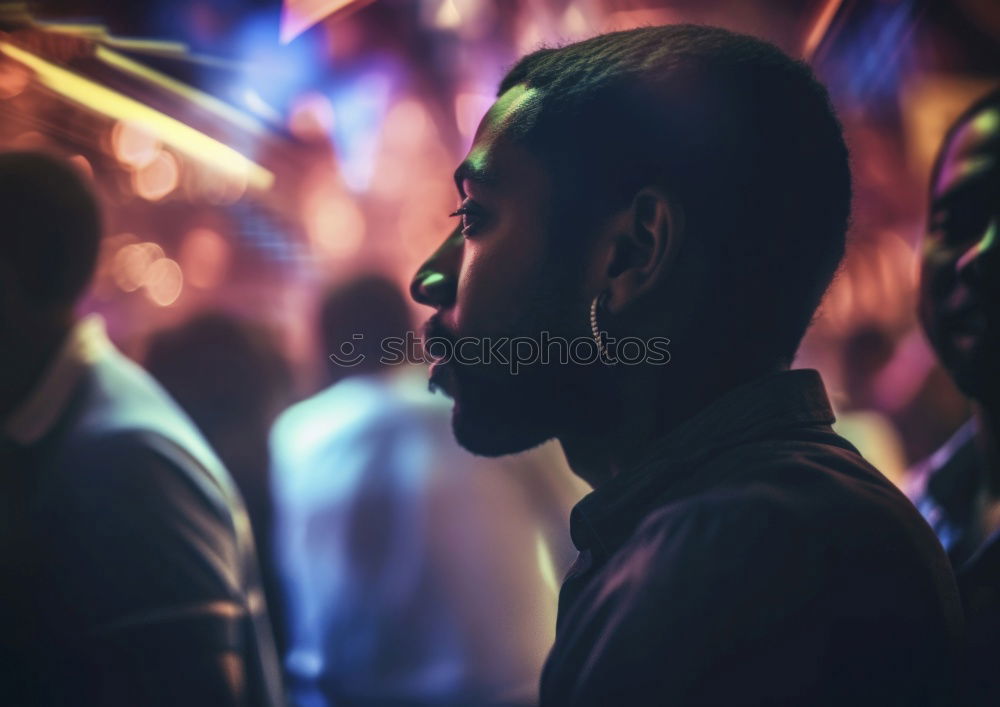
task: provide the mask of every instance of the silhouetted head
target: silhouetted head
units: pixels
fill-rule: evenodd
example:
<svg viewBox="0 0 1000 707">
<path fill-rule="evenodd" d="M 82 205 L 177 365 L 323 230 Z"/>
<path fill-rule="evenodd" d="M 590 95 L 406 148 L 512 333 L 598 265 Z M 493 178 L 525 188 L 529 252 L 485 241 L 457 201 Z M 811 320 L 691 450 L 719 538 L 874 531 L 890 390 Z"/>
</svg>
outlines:
<svg viewBox="0 0 1000 707">
<path fill-rule="evenodd" d="M 274 418 L 290 402 L 292 382 L 289 366 L 273 333 L 262 325 L 225 313 L 210 312 L 200 314 L 177 326 L 159 331 L 151 336 L 144 359 L 144 366 L 170 393 L 192 418 L 210 440 L 226 455 L 229 444 L 249 446 L 251 431 L 263 437 Z"/>
<path fill-rule="evenodd" d="M 851 197 L 847 150 L 826 92 L 808 68 L 766 42 L 711 27 L 667 25 L 606 34 L 558 49 L 543 49 L 524 58 L 509 71 L 455 178 L 461 200 L 461 224 L 419 271 L 410 290 L 418 301 L 436 308 L 427 333 L 442 337 L 540 337 L 543 331 L 568 340 L 590 338 L 589 309 L 594 298 L 604 293 L 598 324 L 613 337 L 670 337 L 671 362 L 656 375 L 659 392 L 669 400 L 678 385 L 692 387 L 709 380 L 738 381 L 789 362 L 843 254 Z M 463 445 L 479 453 L 500 454 L 522 449 L 592 420 L 653 414 L 647 410 L 615 410 L 616 391 L 632 367 L 591 365 L 525 365 L 516 376 L 494 357 L 494 364 L 436 366 L 431 376 L 455 398 L 455 431 Z"/>
<path fill-rule="evenodd" d="M 46 154 L 34 152 L 0 152 L 0 418 L 16 405 L 33 389 L 75 321 L 74 308 L 93 276 L 100 243 L 99 208 L 83 177 L 69 164 Z"/>
<path fill-rule="evenodd" d="M 7 152 L 0 154 L 0 213 L 3 233 L 0 239 L 0 295 L 2 302 L 0 329 L 6 343 L 10 321 L 28 316 L 49 319 L 63 319 L 68 317 L 93 276 L 100 243 L 100 222 L 98 205 L 83 177 L 70 164 L 41 152 Z"/>
<path fill-rule="evenodd" d="M 1000 244 L 997 239 L 1000 226 L 1000 88 L 980 100 L 960 117 L 947 134 L 932 173 L 930 189 L 930 210 L 924 245 L 921 293 L 919 313 L 924 327 L 941 361 L 964 393 L 989 406 L 1000 406 L 1000 373 L 996 367 L 1000 356 Z"/>
<path fill-rule="evenodd" d="M 383 275 L 368 274 L 334 285 L 326 294 L 321 303 L 319 326 L 321 353 L 326 361 L 330 378 L 334 382 L 348 376 L 372 373 L 382 370 L 386 364 L 386 351 L 382 348 L 387 339 L 402 339 L 411 329 L 410 312 L 402 289 Z"/>
</svg>

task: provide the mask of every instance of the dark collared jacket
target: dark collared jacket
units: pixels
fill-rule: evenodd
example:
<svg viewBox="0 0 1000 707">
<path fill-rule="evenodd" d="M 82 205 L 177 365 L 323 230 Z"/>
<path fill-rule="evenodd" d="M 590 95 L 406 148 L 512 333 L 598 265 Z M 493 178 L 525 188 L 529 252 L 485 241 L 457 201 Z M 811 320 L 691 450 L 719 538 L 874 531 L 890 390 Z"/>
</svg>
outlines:
<svg viewBox="0 0 1000 707">
<path fill-rule="evenodd" d="M 957 592 L 948 561 L 935 535 L 904 496 L 829 427 L 834 418 L 817 372 L 802 370 L 769 375 L 732 391 L 663 438 L 641 464 L 585 497 L 571 513 L 571 533 L 580 554 L 561 590 L 557 637 L 542 678 L 542 705 L 804 705 L 954 705 L 954 670 L 962 626 Z"/>
</svg>

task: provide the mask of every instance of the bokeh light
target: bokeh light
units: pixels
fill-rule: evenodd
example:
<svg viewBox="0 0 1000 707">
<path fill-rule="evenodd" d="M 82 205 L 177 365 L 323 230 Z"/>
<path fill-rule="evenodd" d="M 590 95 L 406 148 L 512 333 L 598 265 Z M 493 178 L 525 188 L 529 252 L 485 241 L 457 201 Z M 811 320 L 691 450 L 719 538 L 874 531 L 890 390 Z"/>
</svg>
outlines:
<svg viewBox="0 0 1000 707">
<path fill-rule="evenodd" d="M 225 175 L 213 172 L 203 171 L 204 175 L 200 186 L 202 195 L 210 204 L 219 205 L 226 205 L 234 203 L 240 199 L 246 192 L 248 184 L 245 175 Z"/>
<path fill-rule="evenodd" d="M 184 279 L 181 268 L 177 262 L 168 258 L 160 258 L 150 265 L 146 274 L 145 291 L 148 297 L 156 304 L 163 307 L 169 306 L 175 302 L 182 292 Z"/>
<path fill-rule="evenodd" d="M 169 151 L 160 151 L 153 160 L 133 173 L 132 182 L 135 192 L 141 197 L 149 201 L 159 201 L 169 194 L 177 187 L 179 178 L 179 167 L 176 159 Z"/>
<path fill-rule="evenodd" d="M 20 95 L 29 84 L 31 79 L 30 73 L 23 65 L 10 61 L 0 61 L 0 99 L 9 99 L 14 97 Z"/>
<path fill-rule="evenodd" d="M 439 29 L 458 29 L 462 24 L 462 16 L 456 4 L 456 0 L 439 0 L 439 4 L 434 16 L 434 25 Z"/>
<path fill-rule="evenodd" d="M 92 180 L 94 176 L 93 168 L 89 160 L 85 156 L 77 154 L 69 157 L 69 162 L 81 172 L 88 180 Z"/>
<path fill-rule="evenodd" d="M 112 129 L 111 138 L 112 149 L 116 158 L 126 166 L 136 169 L 142 168 L 150 164 L 160 153 L 162 148 L 158 139 L 146 129 L 135 124 L 122 121 L 117 121 Z"/>
<path fill-rule="evenodd" d="M 425 106 L 416 98 L 407 98 L 399 101 L 387 112 L 383 128 L 383 143 L 387 149 L 412 148 L 418 146 L 429 137 L 428 133 L 431 121 Z"/>
<path fill-rule="evenodd" d="M 192 230 L 185 235 L 180 248 L 178 260 L 189 284 L 199 289 L 211 289 L 217 287 L 225 278 L 230 264 L 231 254 L 231 247 L 224 237 L 211 228 L 201 227 Z"/>
<path fill-rule="evenodd" d="M 351 198 L 344 195 L 326 196 L 318 191 L 307 203 L 306 212 L 306 226 L 311 240 L 324 257 L 336 259 L 344 259 L 355 253 L 360 247 L 366 233 L 366 222 L 364 214 L 358 206 Z"/>
<path fill-rule="evenodd" d="M 332 103 L 327 97 L 317 92 L 309 92 L 299 97 L 292 103 L 288 125 L 290 132 L 297 137 L 306 141 L 328 139 L 335 125 L 335 115 Z"/>
<path fill-rule="evenodd" d="M 121 247 L 114 256 L 111 267 L 111 275 L 118 286 L 125 292 L 132 292 L 146 284 L 149 270 L 153 263 L 165 256 L 163 250 L 158 244 L 150 242 L 128 244 Z"/>
</svg>

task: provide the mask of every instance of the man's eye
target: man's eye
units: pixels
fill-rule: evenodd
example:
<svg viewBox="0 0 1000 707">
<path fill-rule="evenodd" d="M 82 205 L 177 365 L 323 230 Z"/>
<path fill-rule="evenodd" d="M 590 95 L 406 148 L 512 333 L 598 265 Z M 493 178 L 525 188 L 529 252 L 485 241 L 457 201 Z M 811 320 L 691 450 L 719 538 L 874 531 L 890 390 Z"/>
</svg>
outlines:
<svg viewBox="0 0 1000 707">
<path fill-rule="evenodd" d="M 462 235 L 467 237 L 473 235 L 478 227 L 481 225 L 483 215 L 479 206 L 469 198 L 466 198 L 458 209 L 449 215 L 453 217 L 462 217 Z"/>
</svg>

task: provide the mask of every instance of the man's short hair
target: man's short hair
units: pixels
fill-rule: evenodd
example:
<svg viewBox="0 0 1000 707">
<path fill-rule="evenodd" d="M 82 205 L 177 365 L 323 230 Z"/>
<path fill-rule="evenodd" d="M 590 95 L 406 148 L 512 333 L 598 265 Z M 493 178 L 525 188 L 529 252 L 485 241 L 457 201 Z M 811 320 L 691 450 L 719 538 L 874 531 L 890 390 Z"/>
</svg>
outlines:
<svg viewBox="0 0 1000 707">
<path fill-rule="evenodd" d="M 548 162 L 557 175 L 557 210 L 590 210 L 561 221 L 583 224 L 599 209 L 621 208 L 643 186 L 654 183 L 674 194 L 682 205 L 688 237 L 682 250 L 694 246 L 713 264 L 709 315 L 726 322 L 725 335 L 752 335 L 755 347 L 774 347 L 766 353 L 790 361 L 843 255 L 850 210 L 851 183 L 847 148 L 827 93 L 808 67 L 763 40 L 711 27 L 674 24 L 605 34 L 557 49 L 542 49 L 521 59 L 502 80 L 500 94 L 519 83 L 538 90 L 539 98 L 528 102 L 510 132 Z"/>
<path fill-rule="evenodd" d="M 81 174 L 71 165 L 52 156 L 37 152 L 19 151 L 0 153 L 0 210 L 3 234 L 0 238 L 0 259 L 17 279 L 21 288 L 30 300 L 42 306 L 72 306 L 84 291 L 94 273 L 100 242 L 101 229 L 98 204 Z"/>
</svg>

